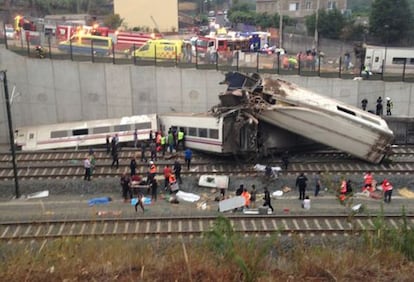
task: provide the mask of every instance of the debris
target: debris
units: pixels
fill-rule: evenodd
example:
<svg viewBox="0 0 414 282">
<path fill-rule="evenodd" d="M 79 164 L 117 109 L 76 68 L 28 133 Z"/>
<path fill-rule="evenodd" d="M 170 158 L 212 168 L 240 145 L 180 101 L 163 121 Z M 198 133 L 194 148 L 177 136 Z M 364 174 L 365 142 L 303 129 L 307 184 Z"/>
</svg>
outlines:
<svg viewBox="0 0 414 282">
<path fill-rule="evenodd" d="M 95 198 L 91 199 L 88 201 L 88 205 L 91 206 L 103 204 L 107 204 L 112 201 L 112 198 L 110 197 L 101 197 L 99 198 Z"/>
<path fill-rule="evenodd" d="M 43 190 L 45 191 L 42 191 L 34 193 L 27 195 L 26 199 L 27 199 L 44 198 L 49 196 L 49 191 L 47 190 Z"/>
<path fill-rule="evenodd" d="M 122 211 L 97 211 L 96 214 L 98 216 L 120 216 L 122 213 Z"/>
<path fill-rule="evenodd" d="M 272 197 L 279 198 L 281 198 L 282 197 L 284 192 L 281 190 L 276 190 L 278 191 L 274 191 L 272 194 Z"/>
<path fill-rule="evenodd" d="M 285 187 L 283 187 L 282 191 L 284 192 L 282 193 L 287 193 L 291 191 L 291 188 L 287 187 L 286 185 Z M 327 188 L 325 188 L 326 190 L 327 192 Z"/>
<path fill-rule="evenodd" d="M 142 200 L 143 204 L 146 205 L 151 205 L 152 201 L 151 203 L 151 198 L 147 197 L 143 197 Z M 132 198 L 131 201 L 131 205 L 135 206 L 137 204 L 138 200 L 137 198 Z"/>
<path fill-rule="evenodd" d="M 399 194 L 404 197 L 407 198 L 412 198 L 410 199 L 414 198 L 414 192 L 413 192 L 409 190 L 407 190 L 409 189 L 405 187 L 401 189 L 398 189 Z"/>
<path fill-rule="evenodd" d="M 231 210 L 239 208 L 244 206 L 245 205 L 245 201 L 244 197 L 240 196 L 237 196 L 235 197 L 223 200 L 219 202 L 219 211 L 222 212 Z"/>
<path fill-rule="evenodd" d="M 281 167 L 277 166 L 275 167 L 271 167 L 271 177 L 278 178 L 279 174 L 280 170 L 281 172 Z M 257 164 L 254 167 L 255 170 L 260 172 L 264 172 L 266 171 L 266 167 L 265 165 Z"/>
<path fill-rule="evenodd" d="M 199 186 L 204 187 L 212 188 L 227 189 L 228 187 L 229 181 L 229 177 L 225 175 L 201 175 L 198 184 Z"/>
</svg>

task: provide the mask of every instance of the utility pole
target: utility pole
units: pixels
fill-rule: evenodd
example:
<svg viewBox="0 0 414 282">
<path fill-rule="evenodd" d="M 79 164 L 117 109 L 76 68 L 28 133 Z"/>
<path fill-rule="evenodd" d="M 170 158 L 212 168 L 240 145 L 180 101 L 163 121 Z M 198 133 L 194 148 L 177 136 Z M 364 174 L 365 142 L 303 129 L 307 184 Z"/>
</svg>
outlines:
<svg viewBox="0 0 414 282">
<path fill-rule="evenodd" d="M 316 12 L 315 21 L 315 25 L 314 38 L 314 42 L 315 48 L 318 52 L 318 44 L 319 40 L 318 31 L 318 24 L 319 12 L 320 4 L 320 0 L 317 0 Z"/>
<path fill-rule="evenodd" d="M 3 81 L 5 96 L 8 122 L 9 132 L 11 151 L 12 155 L 13 171 L 15 183 L 15 190 L 16 198 L 20 198 L 20 193 L 19 188 L 17 171 L 16 158 L 14 139 L 14 135 L 12 123 L 11 110 L 11 105 L 8 91 L 7 78 L 6 72 L 7 71 L 4 70 L 0 71 L 0 80 Z"/>
<path fill-rule="evenodd" d="M 283 23 L 282 6 L 282 0 L 280 0 L 278 1 L 279 7 L 279 48 L 283 48 Z"/>
</svg>

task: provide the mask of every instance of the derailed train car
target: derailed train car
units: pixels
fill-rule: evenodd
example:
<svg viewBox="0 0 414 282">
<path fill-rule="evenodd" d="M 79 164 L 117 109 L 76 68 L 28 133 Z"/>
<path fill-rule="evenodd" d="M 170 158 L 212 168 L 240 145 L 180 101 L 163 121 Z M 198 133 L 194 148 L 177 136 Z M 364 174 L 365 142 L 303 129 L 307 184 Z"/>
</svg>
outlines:
<svg viewBox="0 0 414 282">
<path fill-rule="evenodd" d="M 263 79 L 257 74 L 247 75 L 236 72 L 227 73 L 224 83 L 228 84 L 228 90 L 223 96 L 227 96 L 215 110 L 221 114 L 225 114 L 228 110 L 228 106 L 242 108 L 250 114 L 255 116 L 259 121 L 264 121 L 273 125 L 277 128 L 283 128 L 317 142 L 332 147 L 369 162 L 378 163 L 388 154 L 394 135 L 383 118 L 336 100 L 299 87 L 291 83 L 278 79 L 267 78 Z"/>
</svg>

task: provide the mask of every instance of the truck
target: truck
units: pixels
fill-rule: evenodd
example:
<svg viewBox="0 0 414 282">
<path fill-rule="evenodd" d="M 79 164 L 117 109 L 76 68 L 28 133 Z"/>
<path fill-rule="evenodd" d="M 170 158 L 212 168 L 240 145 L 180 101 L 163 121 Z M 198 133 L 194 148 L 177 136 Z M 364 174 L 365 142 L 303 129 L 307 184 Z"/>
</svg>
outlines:
<svg viewBox="0 0 414 282">
<path fill-rule="evenodd" d="M 377 46 L 367 45 L 365 48 L 365 52 L 364 65 L 373 73 L 381 74 L 382 73 L 403 73 L 404 70 L 407 73 L 414 73 L 414 48 L 408 47 L 397 47 Z"/>
</svg>

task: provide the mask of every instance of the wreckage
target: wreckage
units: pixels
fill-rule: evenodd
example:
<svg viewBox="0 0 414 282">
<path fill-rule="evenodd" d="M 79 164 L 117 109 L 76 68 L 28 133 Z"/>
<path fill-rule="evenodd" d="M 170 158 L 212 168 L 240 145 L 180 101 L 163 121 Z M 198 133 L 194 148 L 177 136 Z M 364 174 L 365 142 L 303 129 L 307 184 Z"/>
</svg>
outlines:
<svg viewBox="0 0 414 282">
<path fill-rule="evenodd" d="M 209 114 L 220 118 L 232 116 L 231 131 L 227 134 L 238 136 L 238 138 L 233 138 L 234 146 L 245 152 L 255 150 L 261 152 L 271 150 L 283 150 L 293 146 L 300 146 L 312 140 L 339 150 L 371 163 L 379 163 L 387 154 L 394 137 L 385 120 L 378 116 L 336 100 L 305 89 L 283 80 L 269 77 L 263 78 L 258 74 L 244 74 L 237 72 L 229 72 L 222 83 L 227 85 L 226 91 L 219 95 L 220 104 L 212 107 Z M 303 139 L 296 137 L 301 135 Z"/>
</svg>

